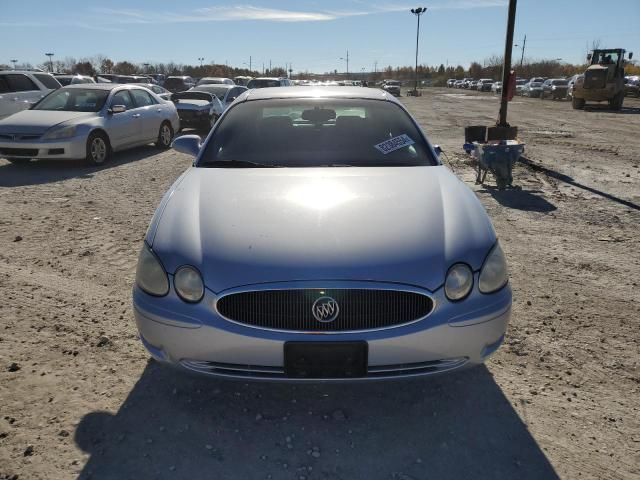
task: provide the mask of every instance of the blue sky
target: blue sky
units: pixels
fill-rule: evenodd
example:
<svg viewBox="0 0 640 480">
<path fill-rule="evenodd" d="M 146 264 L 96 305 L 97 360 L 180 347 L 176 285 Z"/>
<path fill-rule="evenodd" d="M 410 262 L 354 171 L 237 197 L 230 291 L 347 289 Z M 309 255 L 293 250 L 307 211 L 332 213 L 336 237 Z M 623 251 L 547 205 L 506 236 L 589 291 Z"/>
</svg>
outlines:
<svg viewBox="0 0 640 480">
<path fill-rule="evenodd" d="M 153 0 L 82 0 L 32 1 L 0 0 L 0 63 L 8 64 L 11 58 L 38 65 L 46 60 L 44 52 L 54 52 L 57 60 L 68 56 L 79 58 L 102 53 L 115 61 L 198 63 L 198 56 L 206 61 L 241 66 L 252 58 L 254 70 L 271 61 L 274 67 L 291 63 L 295 72 L 306 70 L 320 72 L 345 69 L 345 62 L 339 59 L 349 50 L 349 71 L 355 72 L 388 66 L 410 65 L 414 63 L 416 19 L 409 11 L 411 7 L 426 6 L 429 10 L 421 17 L 420 63 L 429 65 L 450 64 L 467 66 L 472 61 L 503 53 L 508 0 L 435 0 L 422 2 L 345 0 L 271 0 L 182 0 L 178 2 Z M 516 44 L 527 34 L 526 58 L 560 58 L 569 62 L 581 61 L 591 40 L 600 40 L 602 47 L 622 47 L 640 54 L 640 0 L 519 0 L 516 30 Z M 513 55 L 519 57 L 520 51 L 516 48 Z"/>
</svg>

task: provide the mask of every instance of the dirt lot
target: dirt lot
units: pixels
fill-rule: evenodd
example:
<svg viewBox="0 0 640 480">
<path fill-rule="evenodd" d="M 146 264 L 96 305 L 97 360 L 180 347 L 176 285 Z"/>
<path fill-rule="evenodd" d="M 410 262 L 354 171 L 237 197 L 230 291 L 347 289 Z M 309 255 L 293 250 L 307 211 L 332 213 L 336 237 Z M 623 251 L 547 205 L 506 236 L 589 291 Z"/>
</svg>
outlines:
<svg viewBox="0 0 640 480">
<path fill-rule="evenodd" d="M 640 254 L 640 100 L 629 100 L 620 114 L 604 110 L 572 111 L 568 103 L 517 98 L 510 106 L 510 119 L 526 142 L 526 164 L 518 165 L 514 177 L 521 190 L 501 192 L 474 184 L 473 166 L 461 149 L 464 125 L 494 123 L 498 108 L 494 95 L 433 88 L 422 97 L 403 99 L 435 143 L 443 145 L 450 167 L 475 191 L 489 212 L 510 262 L 514 299 L 513 317 L 506 343 L 484 367 L 452 375 L 420 380 L 351 386 L 252 384 L 188 377 L 151 363 L 137 338 L 129 300 L 138 250 L 154 208 L 169 185 L 191 163 L 188 157 L 171 151 L 160 153 L 151 146 L 118 155 L 107 168 L 95 169 L 67 163 L 36 163 L 17 167 L 0 160 L 0 292 L 0 479 L 147 479 L 447 479 L 640 478 Z"/>
</svg>

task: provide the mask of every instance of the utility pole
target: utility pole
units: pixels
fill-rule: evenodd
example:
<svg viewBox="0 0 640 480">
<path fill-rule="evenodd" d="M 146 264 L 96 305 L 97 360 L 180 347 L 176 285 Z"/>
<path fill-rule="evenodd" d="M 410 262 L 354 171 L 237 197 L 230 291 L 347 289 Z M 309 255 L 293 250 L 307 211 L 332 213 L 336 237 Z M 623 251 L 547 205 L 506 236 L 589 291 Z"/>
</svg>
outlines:
<svg viewBox="0 0 640 480">
<path fill-rule="evenodd" d="M 50 72 L 53 73 L 53 69 L 52 58 L 54 55 L 54 53 L 45 53 L 45 55 L 49 57 L 50 68 Z"/>
<path fill-rule="evenodd" d="M 272 62 L 270 58 L 269 63 L 269 75 L 271 75 L 272 66 Z"/>
<path fill-rule="evenodd" d="M 526 34 L 525 34 L 522 46 L 522 50 L 520 64 L 520 68 L 522 68 L 523 64 L 524 57 L 525 53 L 526 43 Z M 516 44 L 514 46 L 518 47 L 520 45 Z"/>
<path fill-rule="evenodd" d="M 200 67 L 204 66 L 203 65 L 204 57 L 198 57 L 198 59 L 200 63 Z"/>
<path fill-rule="evenodd" d="M 414 91 L 417 96 L 418 89 L 418 56 L 419 42 L 420 20 L 420 16 L 426 12 L 427 8 L 422 6 L 421 8 L 411 9 L 411 13 L 417 17 L 417 27 L 416 44 L 415 67 L 415 82 Z"/>
<path fill-rule="evenodd" d="M 507 121 L 507 113 L 509 97 L 509 89 L 511 70 L 512 50 L 516 11 L 517 0 L 509 0 L 508 19 L 505 46 L 502 85 L 501 105 L 500 109 L 499 120 L 497 126 L 502 127 L 508 127 L 509 125 Z"/>
<path fill-rule="evenodd" d="M 249 68 L 250 73 L 252 70 L 252 58 L 250 55 Z"/>
<path fill-rule="evenodd" d="M 346 62 L 346 76 L 350 75 L 349 74 L 349 52 L 347 49 L 346 53 L 346 57 L 340 57 L 340 60 L 345 60 Z"/>
</svg>

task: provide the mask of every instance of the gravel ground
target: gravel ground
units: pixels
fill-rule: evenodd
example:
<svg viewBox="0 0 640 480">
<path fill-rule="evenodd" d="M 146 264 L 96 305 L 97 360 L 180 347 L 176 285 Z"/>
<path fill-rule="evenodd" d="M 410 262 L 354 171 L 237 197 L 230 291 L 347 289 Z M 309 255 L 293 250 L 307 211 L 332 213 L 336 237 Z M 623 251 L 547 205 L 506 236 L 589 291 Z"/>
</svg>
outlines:
<svg viewBox="0 0 640 480">
<path fill-rule="evenodd" d="M 455 374 L 418 380 L 351 385 L 250 384 L 188 376 L 151 363 L 137 338 L 129 300 L 136 259 L 148 222 L 164 191 L 190 163 L 188 156 L 147 147 L 120 154 L 105 168 L 89 168 L 73 162 L 41 162 L 17 167 L 0 159 L 0 284 L 0 479 L 349 479 L 541 479 L 545 478 L 640 479 L 640 325 L 640 249 L 640 101 L 629 99 L 620 114 L 597 108 L 574 112 L 567 102 L 516 98 L 510 105 L 510 122 L 519 126 L 527 154 L 513 175 L 520 190 L 498 192 L 491 177 L 485 186 L 474 185 L 473 164 L 461 150 L 464 125 L 494 123 L 499 106 L 495 95 L 430 88 L 422 98 L 402 98 L 435 143 L 444 147 L 447 164 L 476 192 L 490 214 L 510 262 L 514 301 L 513 318 L 505 344 L 485 366 Z"/>
</svg>

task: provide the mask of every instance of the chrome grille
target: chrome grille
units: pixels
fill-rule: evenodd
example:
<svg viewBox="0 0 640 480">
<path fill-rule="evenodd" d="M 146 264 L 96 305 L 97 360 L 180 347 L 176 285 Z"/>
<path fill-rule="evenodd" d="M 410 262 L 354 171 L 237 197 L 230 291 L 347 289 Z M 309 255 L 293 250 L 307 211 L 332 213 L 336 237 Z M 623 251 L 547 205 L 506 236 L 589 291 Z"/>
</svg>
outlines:
<svg viewBox="0 0 640 480">
<path fill-rule="evenodd" d="M 19 141 L 30 141 L 39 139 L 42 135 L 32 134 L 0 134 L 0 140 Z"/>
<path fill-rule="evenodd" d="M 219 313 L 230 320 L 257 327 L 291 331 L 333 332 L 377 329 L 399 325 L 415 321 L 429 314 L 434 306 L 430 297 L 414 292 L 391 290 L 357 289 L 295 289 L 293 290 L 272 290 L 245 292 L 227 295 L 218 300 L 216 306 Z M 313 302 L 322 297 L 332 297 L 339 306 L 339 312 L 335 320 L 328 322 L 317 321 L 312 312 Z"/>
</svg>

